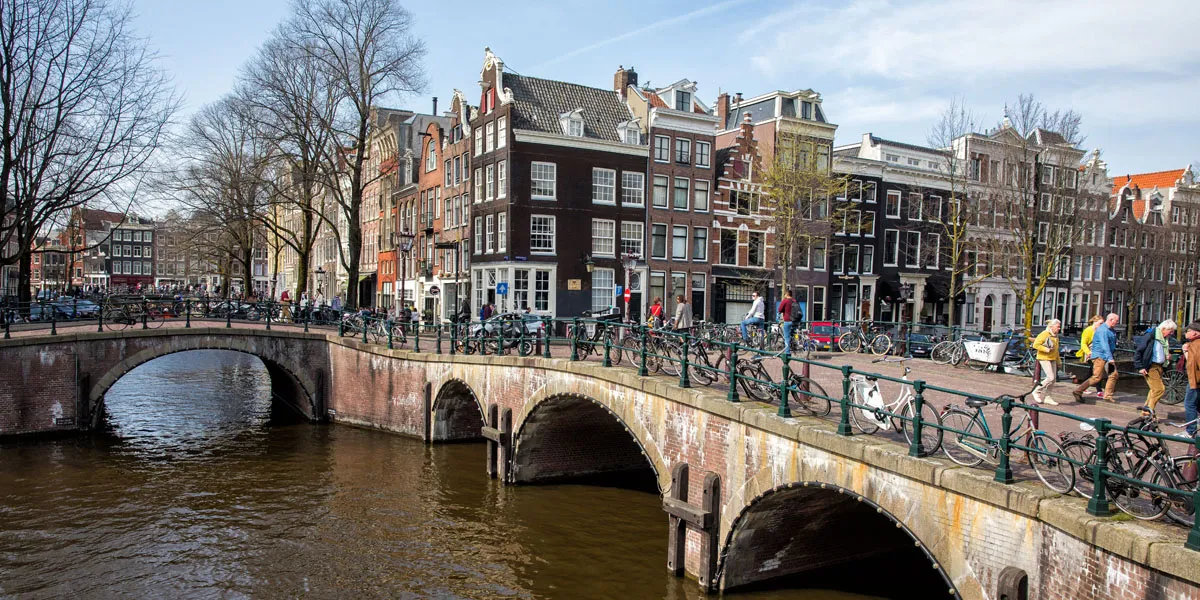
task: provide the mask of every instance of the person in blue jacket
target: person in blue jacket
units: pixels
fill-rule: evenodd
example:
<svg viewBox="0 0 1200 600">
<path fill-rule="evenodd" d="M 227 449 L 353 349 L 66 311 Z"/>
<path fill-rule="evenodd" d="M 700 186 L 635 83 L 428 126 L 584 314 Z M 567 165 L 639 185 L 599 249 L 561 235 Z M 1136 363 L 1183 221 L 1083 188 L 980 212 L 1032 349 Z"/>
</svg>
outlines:
<svg viewBox="0 0 1200 600">
<path fill-rule="evenodd" d="M 1099 383 L 1107 377 L 1103 399 L 1109 402 L 1116 402 L 1114 394 L 1119 374 L 1116 368 L 1114 353 L 1117 341 L 1117 336 L 1114 328 L 1119 322 L 1119 316 L 1115 313 L 1110 313 L 1104 322 L 1095 328 L 1091 349 L 1092 376 L 1072 391 L 1076 402 L 1083 402 L 1083 393 L 1091 386 Z"/>
</svg>

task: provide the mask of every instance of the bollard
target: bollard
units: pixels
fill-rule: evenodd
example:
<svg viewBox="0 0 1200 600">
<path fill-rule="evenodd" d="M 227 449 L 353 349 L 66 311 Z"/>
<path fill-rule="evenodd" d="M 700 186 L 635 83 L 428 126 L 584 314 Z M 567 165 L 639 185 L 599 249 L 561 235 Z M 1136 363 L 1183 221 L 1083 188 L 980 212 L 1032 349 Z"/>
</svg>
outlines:
<svg viewBox="0 0 1200 600">
<path fill-rule="evenodd" d="M 1092 420 L 1096 430 L 1095 462 L 1092 466 L 1094 491 L 1088 503 L 1087 513 L 1096 516 L 1109 516 L 1114 514 L 1107 498 L 1107 477 L 1104 472 L 1108 461 L 1108 440 L 1107 435 L 1112 422 L 1108 419 L 1099 418 Z"/>
<path fill-rule="evenodd" d="M 571 337 L 571 352 L 570 361 L 579 361 L 578 348 L 578 342 L 580 335 L 580 324 L 578 318 L 573 318 L 573 331 Z"/>
<path fill-rule="evenodd" d="M 50 314 L 51 324 L 51 328 L 50 335 L 57 335 L 56 322 L 56 310 L 53 304 L 51 304 Z M 45 305 L 43 305 L 43 315 L 45 312 Z"/>
<path fill-rule="evenodd" d="M 345 320 L 339 314 L 338 329 L 338 333 L 339 337 L 343 337 L 345 332 Z"/>
<path fill-rule="evenodd" d="M 924 403 L 923 392 L 927 384 L 922 380 L 918 380 L 913 382 L 914 399 L 912 404 L 914 411 L 914 417 L 912 423 L 913 438 L 910 445 L 909 455 L 915 457 L 922 457 L 926 455 L 926 451 L 923 446 L 922 437 L 924 425 L 922 417 L 923 413 Z"/>
<path fill-rule="evenodd" d="M 414 352 L 421 352 L 420 347 L 420 332 L 418 327 L 413 327 L 414 343 L 414 349 L 413 347 Z"/>
<path fill-rule="evenodd" d="M 107 304 L 107 300 L 102 300 L 100 304 L 98 315 L 98 323 L 97 332 L 103 332 L 104 315 L 105 311 L 105 305 Z M 6 340 L 7 338 L 7 330 L 6 332 Z"/>
<path fill-rule="evenodd" d="M 271 330 L 271 320 L 272 304 L 269 300 L 266 304 L 266 330 L 269 331 Z"/>
<path fill-rule="evenodd" d="M 850 402 L 850 397 L 851 381 L 850 376 L 853 370 L 851 366 L 847 365 L 843 365 L 841 369 L 843 376 L 843 395 L 840 401 L 840 408 L 841 414 L 837 434 L 844 436 L 849 436 L 853 434 L 849 420 Z"/>
<path fill-rule="evenodd" d="M 370 322 L 370 317 L 364 317 L 362 321 L 362 343 L 366 344 L 368 340 L 367 338 L 368 330 Z"/>
<path fill-rule="evenodd" d="M 233 310 L 232 302 L 226 301 L 226 328 L 231 328 L 231 318 Z"/>
<path fill-rule="evenodd" d="M 782 369 L 780 387 L 780 404 L 777 415 L 782 418 L 791 418 L 792 416 L 788 402 L 788 386 L 790 378 L 790 362 L 791 358 L 790 353 L 786 352 L 781 355 L 782 361 Z"/>
<path fill-rule="evenodd" d="M 185 301 L 185 328 L 191 328 L 190 318 L 191 314 L 190 303 L 190 299 Z"/>
<path fill-rule="evenodd" d="M 304 327 L 304 332 L 307 333 L 309 332 L 309 323 L 311 316 L 309 312 L 305 311 L 301 317 L 303 321 Z M 293 303 L 294 308 L 298 307 L 298 304 Z M 293 314 L 297 314 L 294 311 Z"/>
<path fill-rule="evenodd" d="M 543 325 L 541 335 L 544 339 L 543 352 L 543 358 L 547 359 L 551 358 L 551 330 L 552 324 L 549 317 L 543 317 Z"/>
<path fill-rule="evenodd" d="M 611 367 L 611 340 L 608 336 L 604 336 L 604 346 L 603 367 Z"/>
<path fill-rule="evenodd" d="M 683 345 L 682 349 L 679 387 L 684 388 L 690 388 L 689 362 L 690 344 L 690 335 L 685 331 L 683 334 Z"/>
<path fill-rule="evenodd" d="M 497 337 L 498 341 L 496 355 L 501 356 L 506 354 L 504 331 L 504 322 L 498 322 L 497 327 Z"/>
<path fill-rule="evenodd" d="M 11 311 L 5 309 L 4 311 L 0 312 L 0 316 L 2 316 L 4 320 L 4 339 L 11 339 L 11 335 L 10 326 L 12 318 Z"/>
<path fill-rule="evenodd" d="M 1006 395 L 1001 397 L 1000 401 L 1003 412 L 1001 420 L 1002 427 L 1001 436 L 999 440 L 999 455 L 994 480 L 1001 483 L 1010 484 L 1015 481 L 1012 471 L 1009 456 L 1011 441 L 1012 416 L 1011 412 L 1013 399 Z"/>
<path fill-rule="evenodd" d="M 441 324 L 436 324 L 436 354 L 441 355 L 443 352 L 442 347 L 442 343 L 443 337 L 442 328 Z M 389 329 L 390 332 L 390 326 Z"/>
<path fill-rule="evenodd" d="M 452 356 L 456 355 L 456 349 L 458 334 L 458 322 L 456 322 L 451 324 L 450 333 L 450 347 L 449 354 Z"/>
<path fill-rule="evenodd" d="M 740 400 L 736 385 L 737 379 L 736 369 L 735 368 L 738 356 L 738 345 L 734 342 L 729 348 L 727 355 L 727 376 L 729 384 L 727 395 L 727 401 L 732 402 L 739 402 Z"/>
<path fill-rule="evenodd" d="M 393 330 L 393 322 L 389 319 L 385 321 L 387 337 L 387 346 L 389 350 L 394 349 Z"/>
<path fill-rule="evenodd" d="M 1200 551 L 1200 519 L 1195 519 L 1185 544 L 1185 547 L 1191 550 Z M 1200 486 L 1196 486 L 1192 495 L 1192 503 L 1193 511 L 1200 511 Z M 1196 436 L 1193 441 L 1195 446 L 1195 455 L 1200 457 L 1200 436 Z"/>
</svg>

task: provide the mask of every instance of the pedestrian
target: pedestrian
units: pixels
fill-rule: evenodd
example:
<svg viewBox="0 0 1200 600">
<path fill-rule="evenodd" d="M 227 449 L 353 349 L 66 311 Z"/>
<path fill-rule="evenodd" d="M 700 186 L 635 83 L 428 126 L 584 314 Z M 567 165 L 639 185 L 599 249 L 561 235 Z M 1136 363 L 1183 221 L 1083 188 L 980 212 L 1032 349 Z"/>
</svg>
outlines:
<svg viewBox="0 0 1200 600">
<path fill-rule="evenodd" d="M 678 295 L 676 298 L 677 305 L 674 317 L 674 330 L 678 332 L 690 332 L 693 327 L 693 314 L 691 306 L 686 300 L 683 295 Z"/>
<path fill-rule="evenodd" d="M 799 305 L 794 299 L 791 290 L 784 292 L 784 297 L 780 302 L 778 308 L 779 317 L 782 323 L 782 327 L 784 339 L 784 352 L 790 355 L 793 333 L 796 325 L 802 321 L 802 312 Z"/>
<path fill-rule="evenodd" d="M 282 293 L 280 297 L 280 302 L 285 304 L 290 303 L 290 296 L 289 291 L 285 289 Z"/>
<path fill-rule="evenodd" d="M 741 337 L 744 343 L 749 344 L 750 340 L 748 332 L 748 326 L 754 326 L 759 328 L 763 328 L 765 321 L 765 303 L 757 291 L 752 293 L 752 304 L 747 314 L 741 323 L 740 328 Z"/>
<path fill-rule="evenodd" d="M 1178 327 L 1173 320 L 1167 319 L 1156 327 L 1137 338 L 1135 345 L 1134 362 L 1135 369 L 1144 377 L 1149 388 L 1144 406 L 1140 409 L 1143 414 L 1153 415 L 1157 404 L 1164 394 L 1163 369 L 1170 356 L 1170 347 L 1166 339 L 1175 334 Z"/>
<path fill-rule="evenodd" d="M 1185 332 L 1185 338 L 1189 341 L 1184 345 L 1185 367 L 1188 378 L 1189 387 L 1184 400 L 1186 430 L 1189 437 L 1195 437 L 1197 432 L 1197 423 L 1198 413 L 1197 402 L 1200 398 L 1200 321 L 1189 324 Z M 1195 479 L 1194 473 L 1190 478 Z"/>
<path fill-rule="evenodd" d="M 1099 315 L 1094 315 L 1089 319 L 1088 326 L 1082 331 L 1080 342 L 1080 349 L 1075 353 L 1081 364 L 1089 364 L 1091 355 L 1091 346 L 1097 325 L 1105 319 Z M 1098 386 L 1097 391 L 1098 397 L 1103 397 L 1103 392 Z"/>
<path fill-rule="evenodd" d="M 663 321 L 663 316 L 664 312 L 663 301 L 661 297 L 656 297 L 653 302 L 649 310 L 649 325 L 653 328 L 661 328 Z"/>
<path fill-rule="evenodd" d="M 1042 379 L 1032 392 L 1032 396 L 1037 403 L 1055 406 L 1059 404 L 1050 396 L 1056 380 L 1060 356 L 1059 345 L 1059 333 L 1061 329 L 1061 321 L 1057 319 L 1052 319 L 1046 323 L 1046 328 L 1037 336 L 1032 347 L 1037 351 L 1037 359 L 1041 369 Z"/>
<path fill-rule="evenodd" d="M 1117 370 L 1113 352 L 1118 338 L 1113 328 L 1119 323 L 1119 316 L 1115 313 L 1109 313 L 1104 322 L 1096 326 L 1091 346 L 1091 358 L 1093 371 L 1091 377 L 1074 389 L 1073 394 L 1076 402 L 1083 402 L 1083 392 L 1093 385 L 1097 384 L 1107 377 L 1103 397 L 1106 401 L 1115 403 L 1115 389 L 1119 375 Z"/>
<path fill-rule="evenodd" d="M 333 302 L 332 307 L 334 311 L 340 311 L 342 308 L 342 299 L 340 293 L 333 298 Z"/>
</svg>

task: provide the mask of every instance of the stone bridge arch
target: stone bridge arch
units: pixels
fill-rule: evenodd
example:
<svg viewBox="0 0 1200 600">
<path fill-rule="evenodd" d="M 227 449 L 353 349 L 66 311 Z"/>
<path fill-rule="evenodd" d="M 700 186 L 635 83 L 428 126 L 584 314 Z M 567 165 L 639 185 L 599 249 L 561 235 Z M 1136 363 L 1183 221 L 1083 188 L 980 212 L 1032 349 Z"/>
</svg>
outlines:
<svg viewBox="0 0 1200 600">
<path fill-rule="evenodd" d="M 461 441 L 482 439 L 482 429 L 485 424 L 486 408 L 470 385 L 459 377 L 451 377 L 440 382 L 432 402 L 430 420 L 431 426 L 430 441 Z"/>
<path fill-rule="evenodd" d="M 600 399 L 571 390 L 565 386 L 549 383 L 525 402 L 519 413 L 514 415 L 513 449 L 511 479 L 517 483 L 616 473 L 649 467 L 660 494 L 670 486 L 670 469 L 653 437 L 635 418 L 631 418 L 632 400 L 627 396 Z"/>
<path fill-rule="evenodd" d="M 274 401 L 289 402 L 310 420 L 317 421 L 324 417 L 324 398 L 328 383 L 328 376 L 322 367 L 302 369 L 300 360 L 307 357 L 305 352 L 294 347 L 283 347 L 288 341 L 264 336 L 220 335 L 161 335 L 149 337 L 107 340 L 95 343 L 117 343 L 119 348 L 104 348 L 98 353 L 111 359 L 94 361 L 95 368 L 88 374 L 91 384 L 86 389 L 87 414 L 94 424 L 100 415 L 105 395 L 119 379 L 137 367 L 166 355 L 195 350 L 225 350 L 251 355 L 262 361 L 271 379 Z"/>
<path fill-rule="evenodd" d="M 720 547 L 717 569 L 720 590 L 730 590 L 871 558 L 898 562 L 897 568 L 910 570 L 911 575 L 902 581 L 890 579 L 878 582 L 885 586 L 880 590 L 863 589 L 863 593 L 881 593 L 899 586 L 909 591 L 929 589 L 930 597 L 960 598 L 953 579 L 934 552 L 914 531 L 887 509 L 861 494 L 837 485 L 814 481 L 800 481 L 775 486 L 752 498 L 734 517 Z"/>
</svg>

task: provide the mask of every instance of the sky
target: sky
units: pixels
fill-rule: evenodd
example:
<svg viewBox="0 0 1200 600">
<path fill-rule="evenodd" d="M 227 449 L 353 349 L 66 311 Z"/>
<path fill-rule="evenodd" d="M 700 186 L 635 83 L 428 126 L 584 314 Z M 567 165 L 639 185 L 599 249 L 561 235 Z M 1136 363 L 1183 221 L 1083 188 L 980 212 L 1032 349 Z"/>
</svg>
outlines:
<svg viewBox="0 0 1200 600">
<path fill-rule="evenodd" d="M 774 90 L 813 89 L 821 94 L 826 118 L 838 125 L 837 144 L 854 143 L 865 133 L 914 144 L 925 144 L 932 124 L 953 98 L 964 100 L 983 129 L 996 125 L 1019 94 L 1032 93 L 1050 109 L 1074 109 L 1082 114 L 1086 150 L 1100 149 L 1112 175 L 1174 169 L 1200 161 L 1200 47 L 1200 12 L 1191 0 L 937 0 L 906 2 L 889 0 L 803 1 L 779 0 L 593 0 L 521 1 L 501 5 L 473 0 L 403 3 L 413 13 L 415 33 L 427 43 L 427 89 L 421 95 L 395 99 L 394 106 L 429 112 L 435 95 L 444 111 L 455 88 L 476 99 L 484 48 L 489 47 L 516 73 L 609 88 L 617 66 L 636 67 L 641 83 L 662 86 L 686 78 L 699 83 L 699 97 L 711 106 L 721 91 L 752 96 Z M 186 100 L 182 117 L 231 90 L 242 66 L 289 11 L 289 0 L 133 0 L 138 28 L 160 55 Z"/>
</svg>

